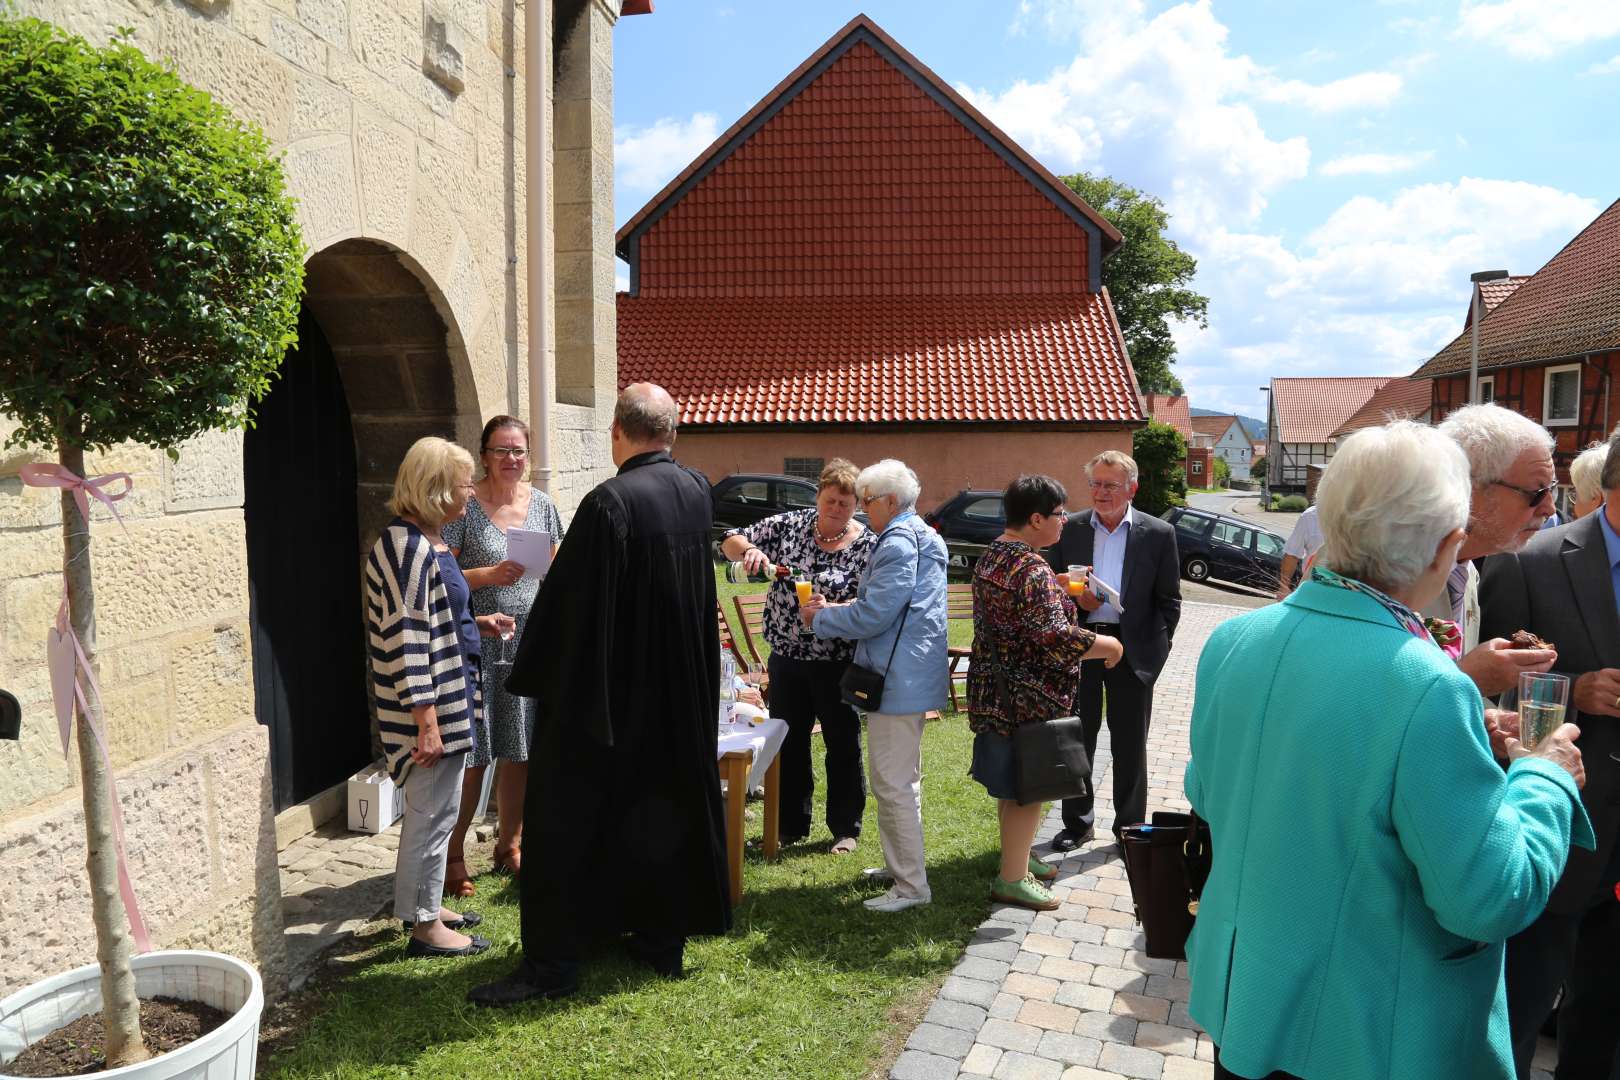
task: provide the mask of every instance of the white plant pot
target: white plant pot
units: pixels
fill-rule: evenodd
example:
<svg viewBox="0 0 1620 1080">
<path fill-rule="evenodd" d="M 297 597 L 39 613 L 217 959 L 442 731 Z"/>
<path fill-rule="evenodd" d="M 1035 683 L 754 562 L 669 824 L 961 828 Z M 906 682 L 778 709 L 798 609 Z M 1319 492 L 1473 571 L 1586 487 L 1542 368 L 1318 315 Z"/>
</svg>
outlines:
<svg viewBox="0 0 1620 1080">
<path fill-rule="evenodd" d="M 253 966 L 230 956 L 213 952 L 172 950 L 136 955 L 132 964 L 140 998 L 163 996 L 206 1004 L 231 1015 L 224 1024 L 190 1044 L 144 1062 L 92 1075 L 116 1080 L 254 1080 L 259 1026 L 264 1000 L 261 980 Z M 93 964 L 39 982 L 0 1001 L 0 1080 L 11 1076 L 4 1067 L 27 1047 L 58 1028 L 102 1008 L 101 966 Z"/>
</svg>

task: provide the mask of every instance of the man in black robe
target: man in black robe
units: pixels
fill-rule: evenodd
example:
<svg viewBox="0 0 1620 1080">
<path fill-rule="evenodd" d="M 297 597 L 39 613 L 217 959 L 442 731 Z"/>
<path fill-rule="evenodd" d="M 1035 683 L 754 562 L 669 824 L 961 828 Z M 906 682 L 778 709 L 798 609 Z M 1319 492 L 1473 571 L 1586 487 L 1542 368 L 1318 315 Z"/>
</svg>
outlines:
<svg viewBox="0 0 1620 1080">
<path fill-rule="evenodd" d="M 503 1005 L 573 993 L 591 937 L 628 931 L 630 954 L 664 976 L 680 976 L 686 937 L 727 932 L 731 919 L 722 809 L 716 761 L 719 665 L 710 486 L 703 476 L 671 459 L 678 407 L 667 392 L 653 384 L 635 384 L 620 393 L 610 434 L 618 475 L 594 488 L 581 503 L 531 612 L 507 689 L 538 700 L 525 810 L 526 847 L 540 854 L 521 874 L 522 962 L 512 975 L 469 991 L 474 1004 Z M 638 879 L 657 883 L 643 890 L 624 889 L 623 861 L 634 850 Z"/>
</svg>

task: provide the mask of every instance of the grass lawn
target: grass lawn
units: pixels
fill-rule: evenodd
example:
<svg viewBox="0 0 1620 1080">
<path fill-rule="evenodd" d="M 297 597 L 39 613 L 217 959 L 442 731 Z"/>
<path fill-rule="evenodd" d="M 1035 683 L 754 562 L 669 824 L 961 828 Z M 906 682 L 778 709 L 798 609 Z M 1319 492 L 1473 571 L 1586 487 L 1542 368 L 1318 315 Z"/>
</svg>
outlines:
<svg viewBox="0 0 1620 1080">
<path fill-rule="evenodd" d="M 994 804 L 966 774 L 972 738 L 962 717 L 950 714 L 927 726 L 923 743 L 924 825 L 933 904 L 894 915 L 869 912 L 859 902 L 881 890 L 860 880 L 860 868 L 881 863 L 874 803 L 868 802 L 860 851 L 835 857 L 818 814 L 814 841 L 785 849 L 777 862 L 767 864 L 751 846 L 744 870 L 745 891 L 730 935 L 690 943 L 685 980 L 662 981 L 629 961 L 619 945 L 605 942 L 593 953 L 578 996 L 499 1012 L 474 1009 L 463 1000 L 469 986 L 504 974 L 520 955 L 517 889 L 500 878 L 481 876 L 475 906 L 487 919 L 480 931 L 496 943 L 489 953 L 471 961 L 406 961 L 402 936 L 391 930 L 373 936 L 374 946 L 342 975 L 325 980 L 299 1006 L 304 1016 L 261 1069 L 263 1077 L 517 1077 L 574 1078 L 750 1076 L 807 1080 L 869 1077 L 898 1050 L 898 1040 L 924 1008 L 988 909 L 988 885 L 996 867 L 997 834 Z M 638 875 L 635 852 L 628 851 L 623 875 L 601 886 L 631 890 L 656 905 L 660 882 Z M 543 869 L 542 853 L 526 851 L 528 868 Z M 823 785 L 816 737 L 818 797 Z M 722 596 L 738 591 L 721 581 Z"/>
</svg>

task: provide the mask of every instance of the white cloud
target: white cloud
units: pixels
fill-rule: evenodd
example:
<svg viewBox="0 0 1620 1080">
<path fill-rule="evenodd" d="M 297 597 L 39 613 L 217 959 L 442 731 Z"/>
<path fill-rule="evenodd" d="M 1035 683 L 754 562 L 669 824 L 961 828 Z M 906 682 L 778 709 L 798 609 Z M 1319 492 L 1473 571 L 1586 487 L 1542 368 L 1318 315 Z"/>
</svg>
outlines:
<svg viewBox="0 0 1620 1080">
<path fill-rule="evenodd" d="M 1219 229 L 1183 241 L 1200 260 L 1199 288 L 1211 296 L 1209 331 L 1186 328 L 1177 334 L 1180 357 L 1175 368 L 1198 406 L 1254 411 L 1262 406 L 1257 387 L 1275 375 L 1381 375 L 1409 373 L 1460 331 L 1470 272 L 1489 267 L 1533 273 L 1601 210 L 1596 202 L 1558 189 L 1517 181 L 1463 178 L 1453 182 L 1410 186 L 1385 199 L 1359 196 L 1346 201 L 1296 244 L 1270 234 Z"/>
<path fill-rule="evenodd" d="M 1328 112 L 1387 106 L 1398 98 L 1403 84 L 1401 76 L 1390 72 L 1366 72 L 1318 85 L 1295 80 L 1276 81 L 1261 86 L 1258 96 L 1264 101 L 1301 106 L 1315 111 Z"/>
<path fill-rule="evenodd" d="M 1589 76 L 1603 76 L 1615 74 L 1620 74 L 1620 54 L 1607 61 L 1593 64 L 1582 74 Z"/>
<path fill-rule="evenodd" d="M 698 112 L 685 122 L 673 117 L 660 118 L 653 125 L 641 127 L 627 125 L 616 128 L 614 136 L 615 183 L 618 188 L 650 195 L 659 189 L 695 159 L 719 134 L 719 120 L 714 113 Z"/>
<path fill-rule="evenodd" d="M 1461 0 L 1458 31 L 1461 36 L 1497 45 L 1513 55 L 1531 59 L 1545 59 L 1579 45 L 1620 35 L 1620 5 L 1613 0 Z"/>
<path fill-rule="evenodd" d="M 1327 161 L 1317 170 L 1321 175 L 1333 177 L 1352 175 L 1386 175 L 1406 171 L 1432 160 L 1434 156 L 1432 151 L 1403 153 L 1365 153 L 1344 155 Z"/>
</svg>

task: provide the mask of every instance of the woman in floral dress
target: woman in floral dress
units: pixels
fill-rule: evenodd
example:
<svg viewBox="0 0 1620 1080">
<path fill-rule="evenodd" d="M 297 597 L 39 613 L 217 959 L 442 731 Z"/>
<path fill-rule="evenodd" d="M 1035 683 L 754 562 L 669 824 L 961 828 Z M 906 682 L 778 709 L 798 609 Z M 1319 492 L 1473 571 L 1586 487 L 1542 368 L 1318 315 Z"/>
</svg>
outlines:
<svg viewBox="0 0 1620 1080">
<path fill-rule="evenodd" d="M 520 419 L 502 415 L 488 421 L 481 436 L 480 461 L 485 473 L 468 505 L 466 515 L 444 531 L 445 540 L 455 552 L 471 589 L 474 614 L 505 612 L 516 617 L 516 633 L 513 641 L 487 646 L 483 679 L 484 717 L 475 750 L 467 756 L 460 815 L 450 841 L 445 891 L 459 896 L 472 896 L 475 889 L 466 868 L 463 844 L 480 796 L 486 766 L 500 760 L 496 781 L 499 822 L 494 861 L 496 869 L 517 873 L 521 866 L 521 845 L 528 756 L 535 725 L 535 702 L 506 692 L 504 684 L 510 668 L 494 665 L 501 648 L 515 650 L 538 590 L 539 579 L 522 577 L 525 567 L 507 558 L 507 528 L 549 532 L 554 552 L 563 537 L 563 525 L 553 500 L 523 479 L 528 470 L 529 430 Z"/>
</svg>

